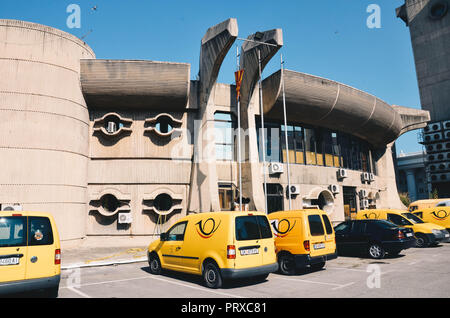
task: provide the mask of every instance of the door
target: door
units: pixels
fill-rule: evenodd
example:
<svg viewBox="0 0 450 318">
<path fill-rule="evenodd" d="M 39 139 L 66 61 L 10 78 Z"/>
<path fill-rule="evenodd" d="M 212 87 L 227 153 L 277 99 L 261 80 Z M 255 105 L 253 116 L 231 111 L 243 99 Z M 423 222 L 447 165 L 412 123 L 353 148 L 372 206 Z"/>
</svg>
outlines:
<svg viewBox="0 0 450 318">
<path fill-rule="evenodd" d="M 267 257 L 274 249 L 271 230 L 266 216 L 261 216 L 247 215 L 245 216 L 237 216 L 235 219 L 235 239 L 236 255 L 235 266 L 239 268 L 246 268 L 264 265 Z M 272 264 L 272 261 L 267 262 Z"/>
<path fill-rule="evenodd" d="M 346 252 L 350 250 L 349 246 L 351 243 L 350 238 L 350 234 L 352 222 L 350 221 L 346 221 L 336 226 L 335 230 L 336 242 L 339 252 Z"/>
<path fill-rule="evenodd" d="M 324 251 L 326 247 L 326 235 L 321 216 L 317 214 L 308 215 L 308 223 L 311 236 L 310 243 L 310 253 L 311 257 L 320 256 L 326 254 Z"/>
<path fill-rule="evenodd" d="M 49 277 L 56 275 L 55 258 L 55 246 L 54 237 L 50 220 L 46 217 L 38 217 L 30 216 L 28 219 L 28 251 L 26 259 L 27 264 L 26 279 L 31 279 Z"/>
<path fill-rule="evenodd" d="M 352 249 L 359 251 L 365 251 L 370 237 L 366 230 L 367 223 L 363 221 L 353 221 L 349 239 L 352 242 L 348 245 L 350 245 Z"/>
<path fill-rule="evenodd" d="M 283 201 L 284 201 L 283 187 L 279 184 L 269 184 L 271 183 L 267 184 L 267 194 L 266 196 L 268 213 L 279 211 L 283 211 L 284 207 Z"/>
<path fill-rule="evenodd" d="M 162 260 L 165 266 L 169 269 L 178 269 L 184 265 L 182 255 L 182 250 L 187 223 L 188 222 L 182 222 L 174 225 L 166 234 L 166 239 L 163 243 L 161 248 Z"/>
<path fill-rule="evenodd" d="M 14 216 L 10 213 L 1 213 L 5 216 L 0 216 L 0 282 L 16 281 L 25 279 L 26 271 L 27 248 L 26 239 L 27 218 L 22 216 Z"/>
<path fill-rule="evenodd" d="M 322 216 L 323 223 L 325 227 L 325 247 L 323 252 L 327 254 L 330 254 L 335 253 L 336 249 L 335 240 L 335 236 L 333 228 L 329 219 L 327 215 L 326 214 L 322 214 L 321 218 Z"/>
<path fill-rule="evenodd" d="M 348 187 L 344 186 L 343 189 L 344 210 L 345 214 L 345 219 L 347 220 L 351 220 L 351 219 L 356 217 L 357 210 L 356 197 L 356 188 L 354 187 Z"/>
</svg>

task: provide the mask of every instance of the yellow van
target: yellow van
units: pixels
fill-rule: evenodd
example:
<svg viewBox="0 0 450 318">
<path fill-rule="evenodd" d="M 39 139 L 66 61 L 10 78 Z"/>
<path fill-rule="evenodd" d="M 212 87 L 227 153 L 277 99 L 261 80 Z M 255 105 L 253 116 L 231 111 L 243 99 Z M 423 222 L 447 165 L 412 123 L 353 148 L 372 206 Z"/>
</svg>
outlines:
<svg viewBox="0 0 450 318">
<path fill-rule="evenodd" d="M 267 217 L 263 212 L 242 212 L 213 212 L 194 214 L 189 215 L 181 219 L 166 232 L 161 234 L 160 238 L 149 245 L 148 250 L 148 260 L 151 274 L 159 274 L 163 268 L 203 276 L 205 285 L 210 288 L 220 288 L 224 280 L 251 277 L 264 280 L 271 272 L 275 272 L 278 268 L 275 251 L 274 240 Z"/>
<path fill-rule="evenodd" d="M 14 294 L 27 291 L 44 291 L 47 296 L 52 297 L 57 297 L 60 280 L 61 264 L 61 256 L 59 235 L 53 218 L 50 213 L 7 211 L 0 211 L 0 295 L 5 295 Z"/>
<path fill-rule="evenodd" d="M 441 206 L 443 207 L 426 208 L 420 209 L 413 212 L 413 214 L 417 216 L 423 220 L 423 221 L 439 225 L 445 227 L 449 232 L 450 230 L 450 206 Z"/>
<path fill-rule="evenodd" d="M 450 198 L 445 198 L 441 199 L 430 199 L 418 200 L 413 202 L 409 204 L 408 210 L 411 212 L 427 208 L 433 208 L 435 207 L 444 205 L 445 206 L 450 206 Z"/>
<path fill-rule="evenodd" d="M 298 268 L 305 268 L 309 266 L 314 269 L 320 269 L 325 265 L 326 261 L 337 258 L 336 246 L 334 229 L 328 217 L 326 212 L 316 209 L 303 209 L 305 210 L 282 211 L 272 213 L 268 215 L 275 238 L 275 243 L 280 273 L 287 275 L 293 275 Z"/>
<path fill-rule="evenodd" d="M 416 237 L 416 247 L 426 247 L 439 244 L 441 242 L 448 242 L 450 239 L 450 235 L 444 227 L 431 223 L 427 223 L 412 213 L 405 210 L 385 209 L 371 209 L 367 210 L 362 210 L 357 213 L 356 219 L 362 220 L 365 219 L 382 219 L 387 220 L 401 227 L 411 228 L 414 232 Z"/>
</svg>

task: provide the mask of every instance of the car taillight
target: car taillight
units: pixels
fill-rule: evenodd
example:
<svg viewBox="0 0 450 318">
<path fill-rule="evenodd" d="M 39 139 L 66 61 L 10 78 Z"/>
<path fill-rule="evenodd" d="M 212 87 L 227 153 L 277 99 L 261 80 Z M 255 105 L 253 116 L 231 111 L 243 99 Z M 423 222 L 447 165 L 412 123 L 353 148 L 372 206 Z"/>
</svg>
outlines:
<svg viewBox="0 0 450 318">
<path fill-rule="evenodd" d="M 61 253 L 60 249 L 56 249 L 55 252 L 55 257 L 54 264 L 57 265 L 61 264 Z"/>
<path fill-rule="evenodd" d="M 235 259 L 236 257 L 236 249 L 234 245 L 228 245 L 227 248 L 227 259 Z"/>
<path fill-rule="evenodd" d="M 400 230 L 399 229 L 397 236 L 398 239 L 404 239 L 405 237 L 404 233 Z"/>
<path fill-rule="evenodd" d="M 306 251 L 310 251 L 310 242 L 311 241 L 307 240 L 303 242 L 304 247 Z"/>
</svg>

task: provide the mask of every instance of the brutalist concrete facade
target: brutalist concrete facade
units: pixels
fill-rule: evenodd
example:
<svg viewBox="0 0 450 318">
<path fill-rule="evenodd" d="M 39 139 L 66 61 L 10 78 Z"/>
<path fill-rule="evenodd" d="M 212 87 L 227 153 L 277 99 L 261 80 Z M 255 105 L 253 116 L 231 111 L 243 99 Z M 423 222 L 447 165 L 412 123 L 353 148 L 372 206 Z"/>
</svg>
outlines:
<svg viewBox="0 0 450 318">
<path fill-rule="evenodd" d="M 219 143 L 217 134 L 218 114 L 237 119 L 236 86 L 216 82 L 222 62 L 238 36 L 237 19 L 229 19 L 209 29 L 201 41 L 199 77 L 191 81 L 190 65 L 185 63 L 124 60 L 99 60 L 85 43 L 67 33 L 38 24 L 11 20 L 0 20 L 0 111 L 3 115 L 0 125 L 0 156 L 3 168 L 0 173 L 0 203 L 20 203 L 25 210 L 44 210 L 54 213 L 63 240 L 81 239 L 89 235 L 153 235 L 167 228 L 180 217 L 189 213 L 235 209 L 237 190 L 247 199 L 249 209 L 264 210 L 263 168 L 267 173 L 267 182 L 279 190 L 274 202 L 287 209 L 287 170 L 272 171 L 268 162 L 263 166 L 258 145 L 258 123 L 260 116 L 257 54 L 259 50 L 263 68 L 283 45 L 282 29 L 254 33 L 247 38 L 258 42 L 246 42 L 242 45 L 240 62 L 244 72 L 241 90 L 242 189 L 238 189 L 238 163 L 236 159 L 236 139 L 238 135 L 234 130 L 231 145 Z M 396 138 L 406 131 L 424 127 L 429 119 L 428 112 L 388 104 L 371 95 L 341 83 L 286 69 L 284 73 L 287 112 L 290 124 L 319 132 L 326 129 L 367 146 L 366 170 L 345 168 L 343 177 L 344 157 L 340 151 L 333 157 L 316 150 L 311 152 L 305 148 L 302 154 L 315 162 L 291 162 L 291 184 L 296 185 L 297 193 L 291 195 L 293 209 L 318 205 L 327 211 L 335 223 L 348 217 L 348 189 L 352 190 L 354 208 L 359 209 L 369 201 L 370 206 L 396 208 L 403 207 L 398 197 L 391 148 Z M 282 112 L 280 71 L 263 80 L 262 87 L 264 117 L 267 122 L 279 122 Z M 230 146 L 235 155 L 224 161 L 219 150 Z M 271 161 L 285 167 L 287 162 L 282 158 L 277 162 Z M 225 123 L 235 128 L 235 119 Z M 304 137 L 305 145 L 312 141 Z M 334 163 L 326 164 L 330 157 Z"/>
<path fill-rule="evenodd" d="M 439 197 L 450 197 L 450 12 L 450 0 L 406 0 L 404 5 L 397 9 L 397 16 L 403 20 L 409 28 L 414 55 L 422 109 L 430 112 L 431 120 L 424 130 L 422 141 L 428 154 L 426 167 L 428 178 L 428 182 L 432 184 L 433 190 L 437 190 Z"/>
</svg>

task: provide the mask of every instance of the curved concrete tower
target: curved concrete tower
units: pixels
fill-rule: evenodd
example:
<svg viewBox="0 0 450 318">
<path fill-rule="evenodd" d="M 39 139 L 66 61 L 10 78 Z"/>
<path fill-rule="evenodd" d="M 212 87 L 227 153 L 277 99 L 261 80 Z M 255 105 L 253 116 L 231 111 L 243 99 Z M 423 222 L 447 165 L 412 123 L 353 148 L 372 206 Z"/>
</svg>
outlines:
<svg viewBox="0 0 450 318">
<path fill-rule="evenodd" d="M 0 118 L 9 118 L 0 122 L 0 155 L 2 166 L 0 173 L 0 203 L 20 203 L 24 210 L 38 210 L 51 212 L 56 220 L 62 240 L 78 239 L 85 236 L 86 222 L 87 180 L 89 153 L 89 115 L 80 87 L 80 58 L 95 58 L 93 51 L 81 40 L 65 32 L 49 27 L 33 23 L 13 20 L 0 20 Z"/>
</svg>

